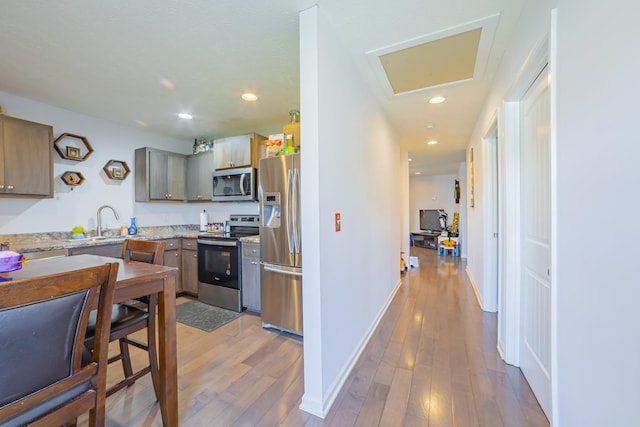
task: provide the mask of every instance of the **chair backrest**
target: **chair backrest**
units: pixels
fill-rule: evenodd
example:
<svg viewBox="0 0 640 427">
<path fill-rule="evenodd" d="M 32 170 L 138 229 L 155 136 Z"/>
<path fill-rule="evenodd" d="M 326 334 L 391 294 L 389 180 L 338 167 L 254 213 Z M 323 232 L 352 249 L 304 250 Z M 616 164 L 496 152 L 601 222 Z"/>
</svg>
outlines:
<svg viewBox="0 0 640 427">
<path fill-rule="evenodd" d="M 128 260 L 144 262 L 154 264 L 162 265 L 165 247 L 165 242 L 151 241 L 132 239 L 127 239 L 123 242 L 122 257 L 123 259 Z"/>
<path fill-rule="evenodd" d="M 45 425 L 61 425 L 90 410 L 90 424 L 104 422 L 104 406 L 106 387 L 106 372 L 111 314 L 118 264 L 114 263 L 79 270 L 10 281 L 0 283 L 0 426 L 22 425 L 37 420 Z M 85 333 L 88 317 L 92 308 L 98 308 L 94 350 L 91 363 L 85 366 L 81 363 Z"/>
</svg>

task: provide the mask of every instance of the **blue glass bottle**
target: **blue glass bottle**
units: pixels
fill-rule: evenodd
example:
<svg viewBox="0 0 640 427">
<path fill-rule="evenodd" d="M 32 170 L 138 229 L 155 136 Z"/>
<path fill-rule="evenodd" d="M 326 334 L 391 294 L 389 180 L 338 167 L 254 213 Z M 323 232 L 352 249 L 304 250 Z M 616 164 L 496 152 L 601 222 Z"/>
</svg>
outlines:
<svg viewBox="0 0 640 427">
<path fill-rule="evenodd" d="M 136 235 L 137 233 L 137 227 L 135 221 L 135 217 L 132 217 L 131 220 L 131 224 L 128 230 L 129 235 Z"/>
</svg>

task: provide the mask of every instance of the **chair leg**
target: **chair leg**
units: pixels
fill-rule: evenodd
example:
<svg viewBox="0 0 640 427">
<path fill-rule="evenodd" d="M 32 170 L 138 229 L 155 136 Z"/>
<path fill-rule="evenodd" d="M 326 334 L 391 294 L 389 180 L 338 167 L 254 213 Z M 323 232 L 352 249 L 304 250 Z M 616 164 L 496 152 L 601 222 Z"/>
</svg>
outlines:
<svg viewBox="0 0 640 427">
<path fill-rule="evenodd" d="M 133 373 L 131 361 L 128 344 L 125 339 L 120 339 L 119 342 L 120 352 L 122 356 L 122 364 L 125 378 L 130 377 Z"/>
<path fill-rule="evenodd" d="M 149 306 L 149 312 L 147 330 L 147 340 L 150 371 L 155 394 L 157 399 L 160 400 L 159 386 L 160 382 L 158 362 L 156 332 L 156 318 L 157 294 L 154 294 L 149 298 L 153 300 Z"/>
</svg>

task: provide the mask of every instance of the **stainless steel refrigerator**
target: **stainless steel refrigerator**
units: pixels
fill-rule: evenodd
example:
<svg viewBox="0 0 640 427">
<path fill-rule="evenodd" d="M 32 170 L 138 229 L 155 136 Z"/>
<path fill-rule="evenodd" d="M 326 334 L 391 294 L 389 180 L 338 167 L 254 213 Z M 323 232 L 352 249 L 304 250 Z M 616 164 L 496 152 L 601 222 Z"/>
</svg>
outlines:
<svg viewBox="0 0 640 427">
<path fill-rule="evenodd" d="M 303 331 L 302 316 L 302 253 L 301 249 L 300 182 L 300 154 L 291 154 L 283 156 L 261 159 L 259 165 L 260 236 L 261 253 L 261 316 L 264 327 L 271 327 L 301 335 Z"/>
</svg>

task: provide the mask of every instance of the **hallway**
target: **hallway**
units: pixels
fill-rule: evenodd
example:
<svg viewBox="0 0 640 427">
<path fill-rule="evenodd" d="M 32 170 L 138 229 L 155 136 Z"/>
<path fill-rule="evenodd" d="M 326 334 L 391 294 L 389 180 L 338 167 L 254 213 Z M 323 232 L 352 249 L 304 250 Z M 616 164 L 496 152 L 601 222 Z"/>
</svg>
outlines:
<svg viewBox="0 0 640 427">
<path fill-rule="evenodd" d="M 541 427 L 549 424 L 519 369 L 502 362 L 496 350 L 496 314 L 481 312 L 464 269 L 466 263 L 459 258 L 438 257 L 435 250 L 413 247 L 412 255 L 419 257 L 420 267 L 410 269 L 402 276 L 403 283 L 324 421 L 299 409 L 303 392 L 303 342 L 299 338 L 262 328 L 259 316 L 249 312 L 210 333 L 178 323 L 179 414 L 181 427 L 232 426 L 348 427 L 352 426 L 509 427 Z M 107 399 L 107 426 L 137 427 L 162 425 L 149 375 L 134 384 Z M 133 348 L 134 366 L 145 362 L 146 353 Z M 121 377 L 120 368 L 108 369 L 109 384 Z M 78 426 L 86 426 L 88 417 L 82 416 Z M 190 300 L 182 296 L 177 303 Z"/>
<path fill-rule="evenodd" d="M 481 311 L 465 271 L 465 262 L 459 258 L 437 256 L 436 251 L 419 247 L 412 247 L 412 255 L 419 257 L 420 267 L 411 269 L 403 275 L 403 283 L 361 358 L 357 364 L 323 424 L 333 426 L 483 426 L 490 427 L 549 426 L 548 422 L 519 369 L 503 363 L 496 349 L 497 317 L 495 313 L 485 313 Z"/>
</svg>

